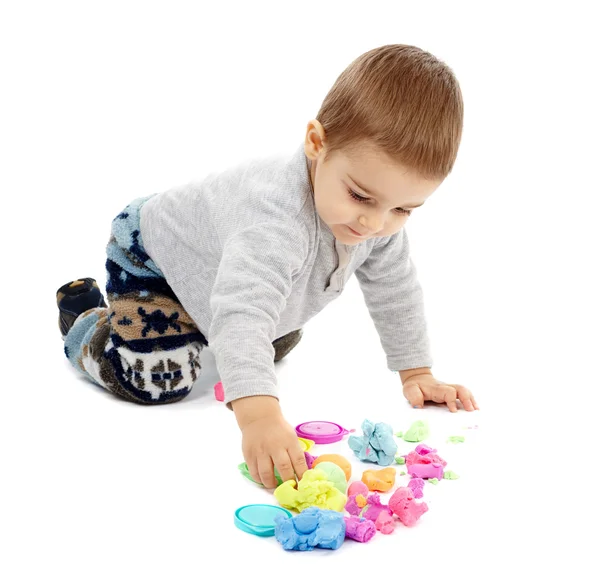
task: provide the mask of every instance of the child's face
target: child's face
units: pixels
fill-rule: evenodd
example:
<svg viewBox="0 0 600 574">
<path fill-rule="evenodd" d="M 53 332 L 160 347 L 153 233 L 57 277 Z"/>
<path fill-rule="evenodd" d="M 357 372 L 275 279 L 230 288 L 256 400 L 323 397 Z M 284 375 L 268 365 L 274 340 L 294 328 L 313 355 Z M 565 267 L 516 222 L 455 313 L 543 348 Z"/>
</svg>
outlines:
<svg viewBox="0 0 600 574">
<path fill-rule="evenodd" d="M 395 234 L 404 226 L 412 210 L 421 206 L 442 182 L 423 178 L 366 146 L 364 150 L 348 154 L 341 151 L 332 154 L 323 163 L 324 146 L 314 148 L 307 138 L 305 149 L 307 156 L 311 161 L 311 175 L 317 212 L 339 242 L 349 245 L 355 245 L 373 237 L 383 237 Z"/>
</svg>

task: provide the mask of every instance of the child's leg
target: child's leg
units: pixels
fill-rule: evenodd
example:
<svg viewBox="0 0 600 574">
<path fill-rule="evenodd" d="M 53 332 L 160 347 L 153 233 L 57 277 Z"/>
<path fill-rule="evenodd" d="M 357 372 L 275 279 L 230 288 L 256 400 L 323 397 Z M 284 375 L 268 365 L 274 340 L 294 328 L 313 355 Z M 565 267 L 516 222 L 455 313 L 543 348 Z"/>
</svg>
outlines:
<svg viewBox="0 0 600 574">
<path fill-rule="evenodd" d="M 200 371 L 199 356 L 206 340 L 179 302 L 159 270 L 144 251 L 139 232 L 139 209 L 144 200 L 139 200 L 129 205 L 113 222 L 111 238 L 107 247 L 107 296 L 109 308 L 95 307 L 81 313 L 65 336 L 65 352 L 71 363 L 88 377 L 108 390 L 130 401 L 145 404 L 159 404 L 181 400 L 189 393 Z"/>
</svg>

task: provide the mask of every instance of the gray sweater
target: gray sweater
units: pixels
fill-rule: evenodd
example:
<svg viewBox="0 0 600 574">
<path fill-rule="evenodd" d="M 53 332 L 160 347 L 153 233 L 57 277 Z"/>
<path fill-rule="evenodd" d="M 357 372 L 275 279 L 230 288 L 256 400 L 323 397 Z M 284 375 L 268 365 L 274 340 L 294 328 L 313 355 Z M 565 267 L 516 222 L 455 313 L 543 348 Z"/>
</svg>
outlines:
<svg viewBox="0 0 600 574">
<path fill-rule="evenodd" d="M 292 157 L 278 157 L 249 161 L 239 166 L 157 194 L 143 205 L 141 213 L 141 231 L 143 244 L 186 310 L 209 342 L 225 390 L 225 402 L 252 395 L 278 395 L 272 341 L 302 326 L 341 294 L 348 279 L 355 272 L 387 358 L 387 367 L 394 371 L 431 366 L 422 293 L 409 253 L 409 246 L 405 229 L 390 237 L 373 238 L 354 246 L 340 245 L 315 211 L 308 162 L 302 145 Z"/>
</svg>

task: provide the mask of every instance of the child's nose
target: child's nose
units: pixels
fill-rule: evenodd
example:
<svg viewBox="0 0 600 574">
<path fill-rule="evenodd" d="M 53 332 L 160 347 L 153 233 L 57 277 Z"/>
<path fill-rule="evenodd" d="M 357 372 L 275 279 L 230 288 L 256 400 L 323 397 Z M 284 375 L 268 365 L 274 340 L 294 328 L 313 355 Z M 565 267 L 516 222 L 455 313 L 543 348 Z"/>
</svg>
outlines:
<svg viewBox="0 0 600 574">
<path fill-rule="evenodd" d="M 367 229 L 369 233 L 376 233 L 382 230 L 385 222 L 385 218 L 379 214 L 373 214 L 368 217 L 363 215 L 359 219 L 359 223 Z"/>
</svg>

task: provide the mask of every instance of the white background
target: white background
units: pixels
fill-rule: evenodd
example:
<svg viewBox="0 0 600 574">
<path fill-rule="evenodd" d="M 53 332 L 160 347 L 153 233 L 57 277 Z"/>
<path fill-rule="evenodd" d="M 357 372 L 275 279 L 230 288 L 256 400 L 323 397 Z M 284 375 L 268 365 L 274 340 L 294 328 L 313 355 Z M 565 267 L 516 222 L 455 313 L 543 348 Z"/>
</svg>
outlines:
<svg viewBox="0 0 600 574">
<path fill-rule="evenodd" d="M 1 107 L 0 142 L 3 356 L 0 402 L 0 569 L 3 573 L 200 572 L 228 566 L 249 572 L 359 567 L 409 572 L 520 572 L 547 567 L 598 571 L 591 557 L 597 544 L 597 406 L 599 329 L 598 272 L 599 43 L 591 2 L 223 2 L 5 2 L 0 9 Z M 414 259 L 424 288 L 437 378 L 471 387 L 482 411 L 452 415 L 442 408 L 410 409 L 402 397 L 398 379 L 386 370 L 382 351 L 354 279 L 341 298 L 306 326 L 304 341 L 278 368 L 283 409 L 292 424 L 320 418 L 359 428 L 363 418 L 387 422 L 400 431 L 421 416 L 433 426 L 430 441 L 462 478 L 425 487 L 430 510 L 416 527 L 378 536 L 368 545 L 345 543 L 338 552 L 286 553 L 273 538 L 259 539 L 234 528 L 233 509 L 252 502 L 274 502 L 272 495 L 245 481 L 235 467 L 242 461 L 239 432 L 232 414 L 211 396 L 218 378 L 210 352 L 204 353 L 204 374 L 189 398 L 176 405 L 143 408 L 119 401 L 78 377 L 63 356 L 54 298 L 57 287 L 72 279 L 91 275 L 104 283 L 104 251 L 112 218 L 133 198 L 160 191 L 255 156 L 293 152 L 338 74 L 360 53 L 387 43 L 415 44 L 449 63 L 461 81 L 466 109 L 463 144 L 453 174 L 409 223 Z M 341 452 L 357 463 L 345 442 L 315 452 Z M 464 445 L 448 445 L 447 436 L 466 433 Z M 478 423 L 480 430 L 460 430 Z"/>
</svg>

